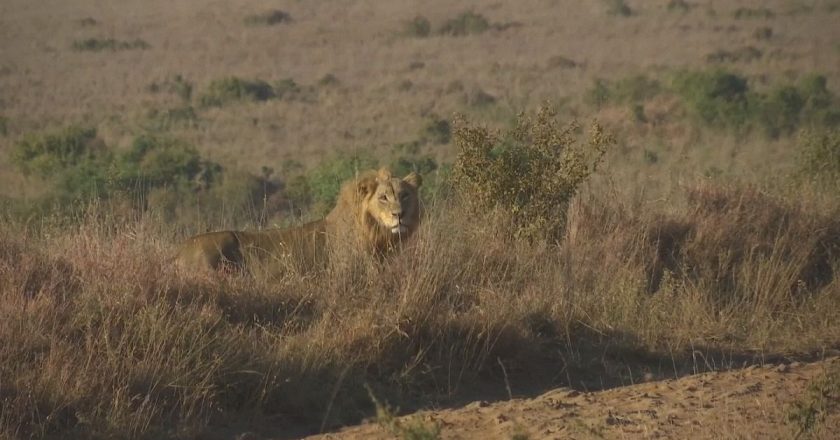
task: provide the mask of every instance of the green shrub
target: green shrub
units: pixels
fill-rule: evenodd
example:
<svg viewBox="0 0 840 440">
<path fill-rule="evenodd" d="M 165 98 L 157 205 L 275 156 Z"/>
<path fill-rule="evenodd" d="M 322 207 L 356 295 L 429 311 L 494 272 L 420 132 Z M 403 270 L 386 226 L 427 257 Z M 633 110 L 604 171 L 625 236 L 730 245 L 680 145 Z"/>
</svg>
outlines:
<svg viewBox="0 0 840 440">
<path fill-rule="evenodd" d="M 97 138 L 96 129 L 87 127 L 71 126 L 66 128 L 40 135 L 41 134 L 28 135 L 16 143 L 11 152 L 11 160 L 24 174 L 34 174 L 44 177 L 49 177 L 68 168 L 87 162 L 98 160 L 105 152 L 104 144 Z"/>
<path fill-rule="evenodd" d="M 478 34 L 485 32 L 490 28 L 490 23 L 483 15 L 472 12 L 464 12 L 456 17 L 448 20 L 442 25 L 438 31 L 439 34 L 453 36 L 464 36 Z"/>
<path fill-rule="evenodd" d="M 770 27 L 763 26 L 765 27 L 760 27 L 755 29 L 753 33 L 753 37 L 758 40 L 768 40 L 772 38 L 773 34 L 773 29 Z"/>
<path fill-rule="evenodd" d="M 229 102 L 242 101 L 264 101 L 272 98 L 275 96 L 273 88 L 267 82 L 260 80 L 246 80 L 235 77 L 229 77 L 212 81 L 205 92 L 200 99 L 201 106 L 220 106 Z"/>
<path fill-rule="evenodd" d="M 326 74 L 317 81 L 317 85 L 321 87 L 326 87 L 335 86 L 341 83 L 339 80 L 333 73 Z"/>
<path fill-rule="evenodd" d="M 727 50 L 718 50 L 707 55 L 705 60 L 710 63 L 743 62 L 750 62 L 761 59 L 763 55 L 762 51 L 752 46 L 748 46 L 737 49 L 731 51 Z"/>
<path fill-rule="evenodd" d="M 596 78 L 591 88 L 585 92 L 584 99 L 589 104 L 599 107 L 609 103 L 624 104 L 634 104 L 638 102 L 647 100 L 654 97 L 660 93 L 661 89 L 659 82 L 644 75 L 634 75 L 612 82 L 612 83 L 602 79 Z"/>
<path fill-rule="evenodd" d="M 121 41 L 110 38 L 106 39 L 88 38 L 90 39 L 79 40 L 73 41 L 72 48 L 77 51 L 91 51 L 96 52 L 108 50 L 110 51 L 131 50 L 137 49 L 144 50 L 151 47 L 147 42 L 141 39 L 137 39 L 130 41 Z"/>
<path fill-rule="evenodd" d="M 243 22 L 247 25 L 256 26 L 270 26 L 278 24 L 290 22 L 292 17 L 287 13 L 281 10 L 272 10 L 263 13 L 246 16 Z"/>
<path fill-rule="evenodd" d="M 690 11 L 695 5 L 690 4 L 684 0 L 669 0 L 666 6 L 666 10 L 673 12 L 682 12 L 684 13 Z"/>
<path fill-rule="evenodd" d="M 311 87 L 302 87 L 291 78 L 286 78 L 274 83 L 274 89 L 275 98 L 288 101 L 306 101 L 310 100 L 313 94 L 313 91 Z"/>
<path fill-rule="evenodd" d="M 624 0 L 604 0 L 607 8 L 607 12 L 609 15 L 613 15 L 625 17 L 631 16 L 633 13 L 632 9 L 628 6 Z"/>
<path fill-rule="evenodd" d="M 759 108 L 756 115 L 759 123 L 763 128 L 768 136 L 777 137 L 782 134 L 791 134 L 796 130 L 800 122 L 800 115 L 805 103 L 805 99 L 798 88 L 791 86 L 783 86 L 772 89 L 767 95 L 759 97 Z"/>
<path fill-rule="evenodd" d="M 419 15 L 403 23 L 403 35 L 410 37 L 424 38 L 430 35 L 431 31 L 431 25 L 428 19 L 423 16 Z"/>
<path fill-rule="evenodd" d="M 419 137 L 424 142 L 435 144 L 448 144 L 451 139 L 451 125 L 448 120 L 441 118 L 436 115 L 431 115 L 422 128 Z"/>
<path fill-rule="evenodd" d="M 378 166 L 378 161 L 374 158 L 365 154 L 355 155 L 339 155 L 332 159 L 322 163 L 306 174 L 306 189 L 302 191 L 312 202 L 312 209 L 314 214 L 319 215 L 325 214 L 333 207 L 342 183 L 356 176 L 358 173 Z"/>
<path fill-rule="evenodd" d="M 464 95 L 464 100 L 465 104 L 471 107 L 476 107 L 481 108 L 490 106 L 496 103 L 497 98 L 476 85 L 475 87 L 470 88 Z"/>
<path fill-rule="evenodd" d="M 681 72 L 675 75 L 672 84 L 674 90 L 680 96 L 690 112 L 706 124 L 741 129 L 745 127 L 750 119 L 749 89 L 747 79 L 734 74 L 719 70 L 707 72 Z"/>
<path fill-rule="evenodd" d="M 129 150 L 118 159 L 116 167 L 117 177 L 124 187 L 132 188 L 140 186 L 157 187 L 168 186 L 172 187 L 183 186 L 194 180 L 204 168 L 203 161 L 195 148 L 188 144 L 179 140 L 160 136 L 148 135 L 142 135 L 134 139 Z M 216 175 L 206 176 L 212 180 Z"/>
<path fill-rule="evenodd" d="M 735 19 L 749 19 L 753 18 L 766 19 L 770 19 L 775 17 L 775 13 L 771 10 L 766 8 L 746 8 L 742 7 L 735 10 L 733 15 Z"/>
<path fill-rule="evenodd" d="M 493 135 L 485 128 L 469 124 L 462 117 L 456 121 L 455 140 L 458 152 L 452 175 L 453 183 L 465 206 L 475 214 L 484 216 L 489 210 L 498 209 L 508 216 L 514 227 L 514 237 L 559 239 L 565 225 L 568 205 L 578 188 L 594 171 L 607 149 L 615 141 L 597 124 L 593 124 L 588 142 L 579 141 L 579 126 L 575 123 L 560 127 L 551 108 L 544 105 L 533 118 L 521 113 L 514 128 L 501 136 Z"/>
<path fill-rule="evenodd" d="M 163 92 L 175 94 L 180 97 L 183 101 L 188 102 L 191 100 L 193 89 L 193 84 L 180 75 L 176 75 L 159 83 L 155 82 L 151 83 L 147 88 L 150 92 L 155 93 Z"/>
<path fill-rule="evenodd" d="M 585 92 L 584 96 L 584 100 L 589 104 L 599 108 L 610 102 L 610 89 L 607 81 L 599 78 L 594 78 L 592 87 Z"/>
<path fill-rule="evenodd" d="M 193 128 L 197 126 L 199 119 L 195 110 L 192 106 L 185 106 L 162 110 L 153 109 L 148 112 L 147 117 L 149 121 L 149 130 L 154 131 L 164 131 L 179 127 Z"/>
<path fill-rule="evenodd" d="M 811 182 L 829 191 L 835 192 L 840 191 L 840 129 L 835 128 L 827 130 L 807 130 L 800 133 L 798 145 L 797 177 L 801 180 Z"/>
<path fill-rule="evenodd" d="M 840 106 L 831 92 L 827 89 L 827 80 L 825 76 L 817 74 L 810 74 L 804 76 L 798 83 L 799 90 L 805 101 L 803 107 L 803 120 L 812 126 L 821 127 L 834 127 L 840 125 Z"/>
</svg>

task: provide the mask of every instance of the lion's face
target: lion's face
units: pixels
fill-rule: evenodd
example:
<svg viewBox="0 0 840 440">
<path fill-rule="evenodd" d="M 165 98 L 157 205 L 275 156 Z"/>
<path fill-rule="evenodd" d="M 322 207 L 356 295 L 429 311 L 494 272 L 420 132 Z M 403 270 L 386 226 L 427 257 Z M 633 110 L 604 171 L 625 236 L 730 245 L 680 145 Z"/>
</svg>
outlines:
<svg viewBox="0 0 840 440">
<path fill-rule="evenodd" d="M 414 232 L 419 225 L 420 210 L 417 191 L 422 182 L 419 175 L 412 173 L 402 179 L 393 177 L 388 171 L 383 169 L 378 172 L 375 179 L 375 183 L 371 182 L 364 190 L 368 193 L 364 197 L 366 213 L 385 229 L 396 235 L 405 235 Z"/>
</svg>

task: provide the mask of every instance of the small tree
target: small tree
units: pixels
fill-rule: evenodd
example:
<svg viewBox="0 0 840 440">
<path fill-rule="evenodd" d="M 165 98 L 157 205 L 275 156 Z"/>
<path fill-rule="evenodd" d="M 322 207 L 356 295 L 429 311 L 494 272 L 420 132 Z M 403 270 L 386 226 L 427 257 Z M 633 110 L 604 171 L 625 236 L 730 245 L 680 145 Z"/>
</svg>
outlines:
<svg viewBox="0 0 840 440">
<path fill-rule="evenodd" d="M 513 129 L 501 135 L 492 133 L 486 128 L 471 124 L 462 117 L 456 118 L 455 141 L 458 153 L 452 176 L 454 185 L 468 209 L 478 215 L 497 208 L 509 216 L 514 226 L 513 235 L 518 238 L 534 239 L 543 238 L 555 240 L 559 238 L 565 225 L 569 202 L 579 187 L 595 170 L 609 146 L 614 144 L 614 139 L 596 123 L 592 125 L 588 141 L 579 140 L 580 126 L 574 122 L 563 127 L 555 120 L 556 112 L 546 104 L 532 117 L 521 113 Z"/>
</svg>

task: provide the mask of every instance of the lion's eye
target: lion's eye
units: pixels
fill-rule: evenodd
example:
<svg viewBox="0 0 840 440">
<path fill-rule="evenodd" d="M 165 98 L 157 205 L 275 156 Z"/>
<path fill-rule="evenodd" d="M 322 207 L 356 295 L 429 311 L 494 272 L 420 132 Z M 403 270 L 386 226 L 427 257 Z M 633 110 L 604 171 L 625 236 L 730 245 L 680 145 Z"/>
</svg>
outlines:
<svg viewBox="0 0 840 440">
<path fill-rule="evenodd" d="M 387 200 L 387 195 L 384 194 L 380 196 L 379 199 L 382 202 L 386 202 Z"/>
</svg>

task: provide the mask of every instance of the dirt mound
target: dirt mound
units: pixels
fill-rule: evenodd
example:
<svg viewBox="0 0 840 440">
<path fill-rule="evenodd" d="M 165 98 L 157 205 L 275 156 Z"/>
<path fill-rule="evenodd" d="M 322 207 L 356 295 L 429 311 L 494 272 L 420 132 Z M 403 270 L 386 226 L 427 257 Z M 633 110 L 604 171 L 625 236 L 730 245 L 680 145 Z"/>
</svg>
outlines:
<svg viewBox="0 0 840 440">
<path fill-rule="evenodd" d="M 700 374 L 673 380 L 650 382 L 591 393 L 584 393 L 566 388 L 555 389 L 532 399 L 515 399 L 496 403 L 476 402 L 454 410 L 428 410 L 398 418 L 390 425 L 403 427 L 390 430 L 381 423 L 369 423 L 313 438 L 332 439 L 382 439 L 398 437 L 413 438 L 406 430 L 439 429 L 440 438 L 465 439 L 515 438 L 520 439 L 657 438 L 793 438 L 806 426 L 810 438 L 831 438 L 840 429 L 840 409 L 836 403 L 814 402 L 813 398 L 831 400 L 837 397 L 835 389 L 826 390 L 824 384 L 830 371 L 832 379 L 840 369 L 840 356 L 816 362 L 754 366 L 739 370 Z"/>
</svg>

